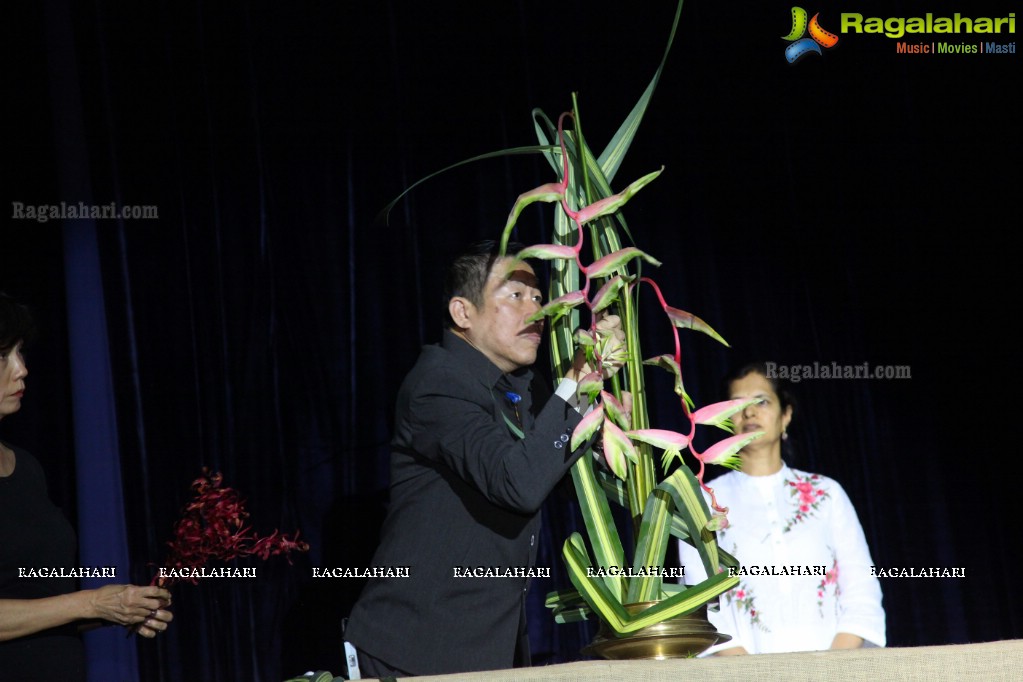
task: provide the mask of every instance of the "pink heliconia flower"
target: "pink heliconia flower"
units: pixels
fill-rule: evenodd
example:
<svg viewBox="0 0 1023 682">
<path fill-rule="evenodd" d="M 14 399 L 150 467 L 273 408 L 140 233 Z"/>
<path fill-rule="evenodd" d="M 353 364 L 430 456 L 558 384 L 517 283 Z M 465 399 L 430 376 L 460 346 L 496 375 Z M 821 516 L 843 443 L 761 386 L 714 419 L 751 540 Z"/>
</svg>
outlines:
<svg viewBox="0 0 1023 682">
<path fill-rule="evenodd" d="M 701 454 L 696 455 L 706 464 L 714 464 L 736 469 L 740 467 L 741 461 L 737 455 L 738 451 L 754 440 L 764 435 L 762 431 L 740 434 L 726 438 L 714 444 Z"/>
<path fill-rule="evenodd" d="M 675 393 L 680 396 L 684 396 L 685 394 L 681 373 L 681 368 L 672 355 L 665 354 L 648 359 L 643 362 L 644 365 L 655 366 L 665 369 L 673 374 L 675 378 L 674 389 Z"/>
<path fill-rule="evenodd" d="M 502 238 L 501 254 L 505 254 L 505 248 L 512 229 L 523 209 L 527 206 L 538 201 L 549 202 L 563 201 L 566 187 L 566 182 L 548 183 L 523 193 L 517 198 L 508 217 Z"/>
<path fill-rule="evenodd" d="M 609 420 L 605 420 L 603 424 L 603 447 L 605 459 L 612 470 L 619 478 L 626 479 L 628 471 L 626 461 L 638 462 L 638 456 L 632 442 L 627 438 L 622 430 Z"/>
<path fill-rule="evenodd" d="M 597 313 L 611 305 L 616 299 L 618 292 L 628 280 L 620 275 L 616 275 L 608 280 L 594 296 L 590 302 L 591 312 Z"/>
<path fill-rule="evenodd" d="M 664 306 L 664 310 L 674 326 L 681 328 L 688 328 L 705 333 L 721 343 L 727 347 L 731 347 L 712 327 L 700 318 L 688 312 L 669 306 Z"/>
<path fill-rule="evenodd" d="M 646 443 L 667 451 L 677 452 L 689 446 L 689 438 L 687 435 L 668 430 L 658 429 L 641 429 L 637 430 L 628 431 L 626 435 L 631 439 Z"/>
<path fill-rule="evenodd" d="M 579 210 L 574 217 L 576 221 L 580 226 L 599 217 L 614 213 L 632 197 L 637 191 L 657 177 L 663 171 L 663 167 L 659 170 L 648 174 L 633 182 L 621 192 L 599 200 Z"/>
<path fill-rule="evenodd" d="M 693 414 L 693 420 L 698 424 L 716 426 L 731 431 L 730 417 L 754 403 L 758 402 L 758 399 L 736 399 L 711 404 L 696 410 Z"/>
<path fill-rule="evenodd" d="M 574 430 L 570 442 L 570 446 L 573 451 L 577 449 L 591 437 L 600 427 L 604 420 L 604 410 L 603 405 L 598 405 L 584 417 Z"/>
<path fill-rule="evenodd" d="M 544 260 L 559 259 L 567 259 L 574 260 L 577 254 L 574 247 L 565 245 L 547 244 L 537 244 L 525 248 L 516 255 L 517 260 L 525 260 L 531 258 L 536 258 Z"/>
<path fill-rule="evenodd" d="M 569 310 L 582 304 L 585 302 L 585 293 L 581 290 L 571 292 L 567 293 L 552 300 L 542 307 L 526 320 L 532 322 L 550 316 L 555 320 L 566 314 Z"/>
<path fill-rule="evenodd" d="M 617 398 L 612 393 L 605 391 L 601 391 L 601 403 L 605 408 L 607 416 L 613 420 L 621 427 L 627 429 L 631 427 L 631 415 Z"/>
<path fill-rule="evenodd" d="M 661 262 L 635 247 L 626 247 L 601 258 L 582 269 L 590 279 L 605 277 L 635 258 L 641 257 L 648 262 L 659 267 Z"/>
<path fill-rule="evenodd" d="M 577 392 L 578 396 L 587 396 L 592 403 L 603 388 L 603 378 L 599 372 L 592 372 L 580 378 L 578 385 Z"/>
</svg>

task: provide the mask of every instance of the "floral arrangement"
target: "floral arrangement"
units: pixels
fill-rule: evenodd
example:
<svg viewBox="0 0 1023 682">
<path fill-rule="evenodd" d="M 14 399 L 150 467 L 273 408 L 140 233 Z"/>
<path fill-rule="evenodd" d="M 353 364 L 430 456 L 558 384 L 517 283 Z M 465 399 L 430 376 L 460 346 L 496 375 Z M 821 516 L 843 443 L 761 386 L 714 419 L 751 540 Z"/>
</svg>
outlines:
<svg viewBox="0 0 1023 682">
<path fill-rule="evenodd" d="M 717 546 L 715 531 L 728 527 L 727 514 L 703 479 L 707 464 L 737 468 L 739 451 L 763 432 L 732 435 L 699 452 L 692 443 L 698 424 L 734 432 L 730 417 L 756 400 L 730 400 L 698 408 L 684 388 L 679 329 L 698 330 L 727 346 L 725 340 L 700 317 L 668 304 L 657 282 L 643 274 L 643 268 L 662 265 L 654 256 L 622 240 L 633 240 L 621 209 L 635 194 L 659 176 L 664 168 L 643 176 L 617 193 L 610 186 L 638 127 L 667 58 L 667 49 L 655 76 L 621 127 L 599 157 L 590 150 L 581 128 L 577 101 L 555 124 L 540 111 L 533 112 L 540 145 L 534 150 L 545 155 L 558 179 L 520 195 L 510 213 L 501 238 L 502 255 L 522 209 L 536 201 L 556 204 L 552 243 L 528 246 L 514 258 L 538 258 L 552 262 L 550 300 L 533 318 L 551 318 L 551 356 L 555 377 L 563 377 L 578 348 L 583 348 L 594 372 L 580 380 L 578 391 L 594 407 L 571 436 L 573 449 L 597 436 L 603 460 L 585 456 L 571 469 L 588 539 L 575 532 L 564 543 L 563 554 L 574 589 L 552 592 L 546 599 L 558 622 L 569 622 L 595 615 L 619 638 L 672 618 L 690 614 L 736 586 L 740 580 L 724 569 L 739 566 L 736 559 Z M 652 428 L 648 414 L 644 371 L 649 365 L 671 372 L 686 427 L 682 432 Z M 638 329 L 639 296 L 652 291 L 672 332 L 674 351 L 643 360 Z M 694 586 L 663 581 L 666 550 L 672 536 L 696 548 L 709 578 Z M 595 323 L 609 309 L 619 314 L 626 337 L 625 355 Z M 632 521 L 634 543 L 627 553 L 610 509 L 611 502 L 626 508 Z M 604 366 L 624 366 L 606 388 Z M 699 467 L 695 475 L 681 458 L 687 448 Z M 632 393 L 632 413 L 623 409 L 622 391 Z M 679 2 L 668 44 L 669 50 L 682 9 Z M 580 326 L 582 310 L 588 311 L 588 326 Z M 660 450 L 660 472 L 653 453 Z M 592 257 L 582 257 L 586 246 Z"/>
<path fill-rule="evenodd" d="M 690 614 L 740 584 L 725 568 L 739 568 L 737 559 L 718 547 L 715 532 L 727 527 L 727 509 L 718 505 L 712 489 L 703 482 L 706 464 L 737 467 L 737 452 L 763 432 L 732 435 L 698 453 L 693 447 L 696 425 L 708 425 L 734 432 L 730 417 L 754 401 L 732 400 L 697 408 L 684 388 L 679 328 L 701 331 L 727 346 L 723 338 L 701 318 L 668 304 L 656 282 L 642 273 L 643 265 L 660 266 L 658 259 L 634 246 L 625 246 L 621 235 L 633 240 L 621 209 L 637 192 L 660 175 L 663 168 L 637 180 L 618 193 L 611 190 L 612 181 L 634 137 L 663 70 L 683 8 L 679 0 L 663 60 L 639 100 L 599 157 L 589 148 L 583 135 L 577 103 L 554 123 L 538 109 L 532 112 L 539 145 L 489 152 L 448 166 L 413 183 L 381 211 L 383 217 L 411 190 L 434 176 L 465 164 L 511 154 L 536 153 L 545 156 L 558 179 L 519 195 L 510 213 L 500 239 L 502 256 L 521 212 L 536 201 L 556 204 L 552 243 L 533 245 L 516 254 L 515 259 L 536 258 L 551 261 L 550 301 L 533 318 L 551 318 L 551 360 L 555 379 L 563 378 L 580 346 L 594 371 L 579 382 L 579 391 L 594 407 L 571 436 L 573 449 L 597 436 L 602 465 L 585 455 L 571 469 L 587 537 L 575 532 L 564 542 L 563 553 L 574 589 L 549 593 L 546 602 L 557 622 L 579 621 L 595 614 L 619 638 L 672 618 Z M 646 365 L 670 371 L 688 429 L 683 433 L 650 427 L 644 373 Z M 638 326 L 639 293 L 653 291 L 673 332 L 674 352 L 642 360 Z M 709 577 L 698 585 L 673 584 L 662 581 L 667 547 L 671 536 L 695 547 Z M 625 349 L 596 325 L 600 315 L 612 310 L 620 316 L 626 337 Z M 610 508 L 612 502 L 628 510 L 635 541 L 627 554 Z M 699 467 L 695 475 L 681 458 L 687 448 Z M 604 367 L 622 367 L 605 388 Z M 632 394 L 632 412 L 623 409 L 622 391 Z M 589 312 L 588 326 L 581 327 L 581 309 Z M 661 450 L 659 473 L 653 449 Z M 582 258 L 588 243 L 592 258 Z"/>
<path fill-rule="evenodd" d="M 191 488 L 195 494 L 194 499 L 187 504 L 174 527 L 173 539 L 166 543 L 170 550 L 163 566 L 171 575 L 155 575 L 150 584 L 170 587 L 180 581 L 198 584 L 193 569 L 203 569 L 211 560 L 224 562 L 243 557 L 256 556 L 263 560 L 282 554 L 291 562 L 289 554 L 293 551 L 308 552 L 309 544 L 298 540 L 298 530 L 291 536 L 275 531 L 267 536 L 260 536 L 244 524 L 250 515 L 246 510 L 244 500 L 236 490 L 222 486 L 223 477 L 219 472 L 211 474 L 205 467 L 202 475 L 191 483 Z"/>
<path fill-rule="evenodd" d="M 713 490 L 703 482 L 706 464 L 738 467 L 737 452 L 763 432 L 732 435 L 699 452 L 692 444 L 697 425 L 710 425 L 732 432 L 730 417 L 756 400 L 730 400 L 697 408 L 684 388 L 679 328 L 698 330 L 727 345 L 723 338 L 701 318 L 668 304 L 655 280 L 641 273 L 642 264 L 660 266 L 659 260 L 635 246 L 623 246 L 615 220 L 625 226 L 620 210 L 636 193 L 660 175 L 663 169 L 648 174 L 613 194 L 607 172 L 586 145 L 578 123 L 578 106 L 560 116 L 556 128 L 547 120 L 553 144 L 543 146 L 560 178 L 518 196 L 500 239 L 502 256 L 522 209 L 535 202 L 556 203 L 555 243 L 527 246 L 514 259 L 538 258 L 554 263 L 550 299 L 530 320 L 551 318 L 553 371 L 560 377 L 578 348 L 583 348 L 594 372 L 580 379 L 578 391 L 593 407 L 572 434 L 571 447 L 578 448 L 597 435 L 604 466 L 595 466 L 593 458 L 583 456 L 571 470 L 591 548 L 577 532 L 565 541 L 563 552 L 575 590 L 551 593 L 546 602 L 561 623 L 597 615 L 620 637 L 673 617 L 689 614 L 739 583 L 722 568 L 739 564 L 718 546 L 713 532 L 727 527 L 727 510 L 716 503 Z M 674 375 L 674 390 L 689 429 L 684 433 L 651 427 L 646 407 L 644 366 L 660 367 Z M 641 360 L 637 315 L 640 292 L 653 291 L 672 332 L 674 352 Z M 697 548 L 709 578 L 691 587 L 662 581 L 668 541 L 672 534 Z M 626 508 L 633 519 L 636 543 L 627 555 L 610 510 L 610 500 Z M 627 341 L 624 350 L 596 324 L 600 315 L 612 308 L 620 315 Z M 700 466 L 695 476 L 682 460 L 682 451 L 688 449 Z M 625 366 L 609 387 L 605 387 L 605 367 Z M 632 413 L 623 408 L 622 391 L 632 393 Z M 580 327 L 579 310 L 588 311 L 589 327 Z M 593 260 L 586 264 L 581 254 L 589 242 Z M 661 450 L 659 475 L 653 449 Z M 625 607 L 654 601 L 639 611 Z M 710 507 L 704 502 L 701 489 L 710 495 Z"/>
</svg>

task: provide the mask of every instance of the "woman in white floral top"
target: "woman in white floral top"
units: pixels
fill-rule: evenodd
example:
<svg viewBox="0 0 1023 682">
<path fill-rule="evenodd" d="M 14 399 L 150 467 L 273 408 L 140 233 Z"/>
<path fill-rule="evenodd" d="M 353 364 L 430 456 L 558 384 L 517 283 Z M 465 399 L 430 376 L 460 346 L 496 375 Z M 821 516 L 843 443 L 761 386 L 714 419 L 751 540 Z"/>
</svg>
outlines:
<svg viewBox="0 0 1023 682">
<path fill-rule="evenodd" d="M 719 504 L 728 508 L 729 527 L 717 533 L 721 547 L 740 559 L 740 585 L 720 597 L 720 611 L 708 614 L 718 631 L 731 635 L 731 640 L 708 650 L 705 654 L 727 655 L 886 646 L 885 621 L 880 584 L 871 574 L 872 559 L 854 508 L 841 486 L 831 478 L 790 468 L 782 461 L 782 444 L 793 415 L 792 398 L 776 379 L 768 379 L 764 364 L 752 364 L 735 373 L 729 385 L 731 398 L 759 398 L 761 402 L 732 417 L 738 432 L 764 431 L 764 435 L 741 450 L 742 468 L 710 481 Z M 682 542 L 680 552 L 687 583 L 696 584 L 705 576 L 701 561 L 690 546 Z"/>
</svg>

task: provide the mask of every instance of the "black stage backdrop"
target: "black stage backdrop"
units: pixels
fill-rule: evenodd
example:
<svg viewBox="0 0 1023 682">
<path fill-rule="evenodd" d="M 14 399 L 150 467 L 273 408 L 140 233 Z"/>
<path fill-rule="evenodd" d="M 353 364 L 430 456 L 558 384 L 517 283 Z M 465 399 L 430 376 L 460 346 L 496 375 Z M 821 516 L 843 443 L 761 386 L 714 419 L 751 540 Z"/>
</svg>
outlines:
<svg viewBox="0 0 1023 682">
<path fill-rule="evenodd" d="M 557 117 L 578 91 L 585 133 L 601 149 L 643 91 L 660 58 L 674 11 L 673 3 L 545 2 L 188 3 L 49 0 L 7 12 L 9 55 L 8 214 L 0 243 L 0 286 L 33 306 L 41 321 L 23 413 L 3 422 L 2 437 L 37 452 L 49 473 L 51 492 L 90 543 L 107 541 L 126 550 L 133 582 L 148 582 L 192 481 L 207 465 L 244 493 L 257 531 L 300 529 L 313 548 L 291 565 L 280 559 L 258 564 L 259 578 L 175 587 L 175 624 L 165 636 L 137 644 L 138 680 L 275 680 L 313 668 L 341 669 L 340 622 L 362 587 L 358 580 L 312 580 L 312 566 L 367 566 L 385 507 L 393 399 L 421 344 L 439 339 L 442 265 L 459 245 L 498 233 L 517 194 L 554 177 L 538 158 L 515 157 L 476 163 L 422 185 L 381 224 L 376 213 L 409 183 L 452 162 L 496 149 L 533 143 L 532 107 Z M 736 360 L 757 357 L 782 364 L 909 365 L 910 380 L 804 380 L 792 431 L 797 466 L 837 477 L 855 502 L 878 566 L 964 568 L 965 578 L 883 580 L 890 646 L 987 641 L 1023 637 L 1016 485 L 1018 344 L 1018 230 L 1020 60 L 1017 54 L 899 54 L 893 37 L 842 33 L 839 45 L 790 66 L 783 57 L 791 5 L 775 2 L 732 6 L 689 0 L 660 85 L 615 186 L 664 165 L 666 172 L 625 210 L 639 245 L 665 262 L 656 275 L 670 301 L 705 318 L 733 344 L 730 351 L 697 334 L 685 337 L 687 387 L 701 405 L 718 398 L 718 378 Z M 938 15 L 1008 16 L 1012 3 L 864 2 L 807 6 L 834 33 L 843 10 L 883 17 Z M 540 582 L 532 594 L 531 633 L 536 664 L 578 659 L 592 629 L 553 625 L 541 602 L 551 584 Z M 156 205 L 158 220 L 39 221 L 15 219 L 16 207 L 63 203 Z M 559 545 L 578 519 L 568 498 L 548 503 L 541 561 L 563 582 Z M 124 529 L 117 531 L 85 501 L 97 485 L 123 499 Z M 545 240 L 550 209 L 526 212 L 517 235 L 527 243 Z M 656 381 L 655 417 L 666 428 L 679 423 L 672 393 Z M 111 404 L 112 430 L 78 414 L 91 397 Z M 666 352 L 661 328 L 650 326 L 645 354 Z M 104 679 L 137 679 L 130 659 L 113 672 Z M 978 36 L 960 35 L 947 42 L 978 45 Z"/>
</svg>

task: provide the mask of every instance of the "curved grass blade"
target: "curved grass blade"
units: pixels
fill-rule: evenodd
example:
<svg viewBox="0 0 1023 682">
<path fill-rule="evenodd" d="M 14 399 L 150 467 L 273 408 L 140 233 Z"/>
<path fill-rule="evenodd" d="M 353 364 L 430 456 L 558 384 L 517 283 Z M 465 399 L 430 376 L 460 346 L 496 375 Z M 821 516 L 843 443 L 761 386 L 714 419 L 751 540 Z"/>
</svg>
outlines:
<svg viewBox="0 0 1023 682">
<path fill-rule="evenodd" d="M 680 18 L 683 2 L 679 0 L 677 6 L 667 44 L 660 63 L 647 87 L 619 129 L 614 135 L 608 145 L 600 155 L 597 164 L 601 169 L 604 176 L 609 180 L 613 179 L 634 138 L 664 68 L 675 37 Z"/>
<path fill-rule="evenodd" d="M 533 146 L 518 147 L 490 152 L 472 157 L 447 166 L 424 177 L 409 186 L 390 202 L 377 214 L 375 221 L 388 224 L 390 212 L 407 194 L 420 185 L 437 176 L 464 165 L 484 160 L 506 156 L 556 152 L 560 152 L 560 148 L 543 145 L 531 145 Z"/>
</svg>

